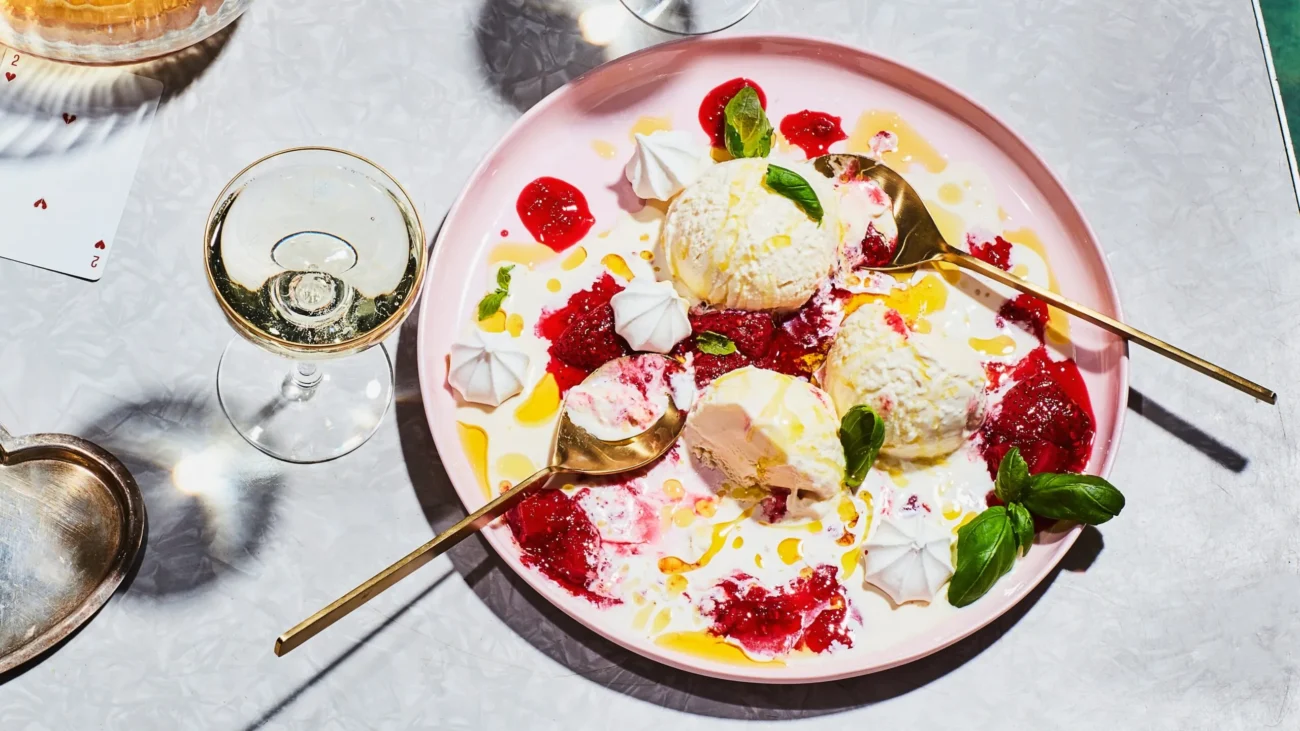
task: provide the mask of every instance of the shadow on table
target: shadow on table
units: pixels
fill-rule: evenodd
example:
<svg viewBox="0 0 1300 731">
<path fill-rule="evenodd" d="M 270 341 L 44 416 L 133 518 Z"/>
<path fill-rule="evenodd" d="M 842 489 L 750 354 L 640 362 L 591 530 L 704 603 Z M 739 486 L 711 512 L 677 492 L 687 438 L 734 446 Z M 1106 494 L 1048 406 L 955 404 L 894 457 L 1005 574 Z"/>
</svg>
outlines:
<svg viewBox="0 0 1300 731">
<path fill-rule="evenodd" d="M 0 160 L 29 158 L 63 153 L 80 145 L 99 141 L 113 134 L 116 129 L 129 123 L 156 95 L 158 81 L 163 85 L 160 104 L 165 105 L 203 75 L 220 54 L 239 25 L 238 21 L 194 46 L 149 61 L 117 66 L 88 66 L 52 61 L 24 54 L 13 54 L 19 58 L 6 66 L 6 71 L 14 75 L 14 80 L 5 83 L 5 93 L 0 96 L 0 115 L 11 130 L 21 129 L 21 134 L 12 134 L 0 147 Z"/>
<path fill-rule="evenodd" d="M 918 689 L 949 673 L 993 644 L 1033 608 L 1061 570 L 1085 571 L 1103 548 L 1101 534 L 1091 527 L 1084 532 L 1057 568 L 1018 605 L 983 629 L 940 653 L 896 669 L 854 679 L 810 685 L 768 686 L 710 679 L 666 667 L 630 652 L 587 629 L 538 595 L 495 554 L 480 535 L 467 541 L 449 553 L 453 565 L 481 600 L 517 634 L 556 662 L 602 686 L 671 709 L 715 717 L 738 719 L 794 719 L 823 715 L 880 702 Z M 399 396 L 397 410 L 402 449 L 416 494 L 434 531 L 443 531 L 465 514 L 434 447 L 419 393 L 416 356 L 417 326 L 413 319 L 402 329 L 396 360 Z"/>
<path fill-rule="evenodd" d="M 1250 462 L 1247 457 L 1196 425 L 1173 413 L 1137 390 L 1129 388 L 1128 408 L 1231 472 L 1241 474 Z"/>
<path fill-rule="evenodd" d="M 147 512 L 147 535 L 137 570 L 117 590 L 126 599 L 155 599 L 203 590 L 226 574 L 248 570 L 271 526 L 282 483 L 277 462 L 246 458 L 249 449 L 207 397 L 156 397 L 139 403 L 123 404 L 92 418 L 80 433 L 114 454 L 127 467 L 139 485 Z"/>
</svg>

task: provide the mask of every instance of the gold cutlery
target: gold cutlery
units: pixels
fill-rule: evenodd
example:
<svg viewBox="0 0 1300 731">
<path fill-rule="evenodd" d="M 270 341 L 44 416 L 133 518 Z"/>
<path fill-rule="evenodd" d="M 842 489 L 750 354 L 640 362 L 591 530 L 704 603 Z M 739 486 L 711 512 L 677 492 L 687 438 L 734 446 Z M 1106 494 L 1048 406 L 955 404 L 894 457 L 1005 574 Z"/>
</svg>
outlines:
<svg viewBox="0 0 1300 731">
<path fill-rule="evenodd" d="M 501 516 L 550 477 L 563 474 L 600 476 L 620 473 L 643 467 L 666 453 L 676 441 L 686 422 L 686 413 L 679 410 L 670 397 L 664 414 L 645 432 L 620 441 L 605 441 L 598 439 L 573 423 L 566 408 L 562 412 L 550 458 L 546 466 L 466 517 L 453 526 L 280 636 L 276 641 L 274 651 L 277 656 L 283 656 L 429 562 Z"/>
<path fill-rule="evenodd" d="M 1055 307 L 1147 348 L 1269 404 L 1276 404 L 1275 392 L 1126 324 L 987 263 L 947 243 L 922 199 L 904 178 L 892 169 L 868 157 L 848 154 L 828 154 L 815 159 L 814 165 L 818 172 L 832 179 L 856 178 L 876 182 L 893 201 L 893 214 L 898 230 L 898 246 L 889 265 L 870 269 L 885 272 L 905 272 L 927 264 L 946 263 L 975 272 L 1004 285 L 1034 296 Z"/>
</svg>

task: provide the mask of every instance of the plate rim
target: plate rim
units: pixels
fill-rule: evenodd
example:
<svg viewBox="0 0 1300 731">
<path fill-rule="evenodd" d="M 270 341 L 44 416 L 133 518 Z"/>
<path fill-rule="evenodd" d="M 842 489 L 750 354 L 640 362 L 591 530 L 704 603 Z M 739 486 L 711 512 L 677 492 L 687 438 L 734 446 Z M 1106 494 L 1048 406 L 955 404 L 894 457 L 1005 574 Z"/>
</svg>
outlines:
<svg viewBox="0 0 1300 731">
<path fill-rule="evenodd" d="M 1123 320 L 1121 300 L 1114 276 L 1098 237 L 1078 203 L 1037 150 L 996 113 L 937 77 L 885 55 L 839 41 L 802 34 L 770 33 L 741 33 L 679 39 L 648 47 L 609 60 L 562 85 L 517 118 L 478 162 L 447 212 L 433 245 L 426 276 L 431 279 L 437 273 L 450 223 L 460 214 L 472 188 L 519 130 L 587 82 L 619 64 L 631 63 L 647 55 L 678 51 L 689 45 L 708 46 L 703 52 L 716 52 L 715 48 L 760 43 L 791 43 L 883 64 L 921 80 L 985 116 L 994 128 L 1020 149 L 1025 161 L 1035 165 L 1076 217 L 1086 243 L 1096 255 L 1116 320 Z M 651 643 L 636 644 L 574 614 L 576 600 L 536 571 L 528 570 L 517 554 L 503 549 L 500 532 L 489 527 L 481 532 L 501 559 L 544 599 L 561 610 L 574 621 L 624 649 L 678 670 L 725 680 L 762 684 L 787 684 L 829 682 L 881 672 L 928 657 L 970 637 L 1017 606 L 1057 568 L 1084 528 L 1076 524 L 1051 546 L 1054 553 L 1040 570 L 1024 577 L 1017 589 L 1001 598 L 1000 608 L 931 644 L 926 650 L 904 654 L 866 668 L 806 674 L 744 672 L 745 666 L 725 664 L 681 654 L 665 652 Z M 441 465 L 443 453 L 458 454 L 459 444 L 435 425 L 441 420 L 431 405 L 437 385 L 428 371 L 430 358 L 446 354 L 425 354 L 426 335 L 436 316 L 427 296 L 420 303 L 417 346 L 417 367 L 424 409 Z M 1118 452 L 1127 414 L 1122 402 L 1129 389 L 1129 348 L 1127 340 L 1119 339 L 1117 398 L 1120 402 L 1108 440 L 1110 444 L 1097 471 L 1101 477 L 1109 476 Z M 449 470 L 448 479 L 464 508 L 464 499 Z M 949 114 L 968 124 L 969 120 Z"/>
</svg>

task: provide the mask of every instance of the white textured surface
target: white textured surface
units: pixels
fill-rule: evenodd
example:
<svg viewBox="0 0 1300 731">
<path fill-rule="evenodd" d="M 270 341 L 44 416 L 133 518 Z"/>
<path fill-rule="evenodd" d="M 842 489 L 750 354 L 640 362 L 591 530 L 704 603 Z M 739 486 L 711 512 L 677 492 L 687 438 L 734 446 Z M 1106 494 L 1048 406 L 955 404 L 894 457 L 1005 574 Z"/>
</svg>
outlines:
<svg viewBox="0 0 1300 731">
<path fill-rule="evenodd" d="M 205 289 L 199 252 L 201 226 L 212 199 L 231 175 L 258 155 L 293 144 L 336 144 L 373 157 L 404 183 L 434 229 L 475 163 L 526 105 L 601 58 L 561 21 L 520 0 L 369 2 L 283 0 L 256 3 L 210 67 L 187 87 L 173 78 L 131 193 L 114 260 L 98 285 L 0 261 L 0 418 L 13 433 L 63 429 L 98 440 L 125 458 L 143 485 L 151 517 L 148 551 L 135 581 L 56 653 L 0 686 L 0 729 L 439 729 L 732 728 L 742 719 L 798 719 L 797 728 L 970 728 L 1225 730 L 1300 727 L 1300 549 L 1293 383 L 1300 347 L 1288 334 L 1297 317 L 1299 223 L 1250 4 L 1186 0 L 819 0 L 767 0 L 735 30 L 805 32 L 855 42 L 938 75 L 992 108 L 1039 149 L 1077 197 L 1108 251 L 1130 321 L 1282 391 L 1280 407 L 1266 407 L 1144 351 L 1133 353 L 1133 407 L 1113 477 L 1130 498 L 1123 517 L 1084 537 L 1046 588 L 989 628 L 930 659 L 885 674 L 816 687 L 761 688 L 700 679 L 644 662 L 580 629 L 501 570 L 479 541 L 468 542 L 284 659 L 270 653 L 274 636 L 463 514 L 436 462 L 417 395 L 412 331 L 397 341 L 398 408 L 373 441 L 336 463 L 312 467 L 280 466 L 241 442 L 216 409 L 212 374 L 230 332 Z M 202 454 L 228 476 L 185 495 L 169 482 L 173 466 L 187 454 Z"/>
</svg>

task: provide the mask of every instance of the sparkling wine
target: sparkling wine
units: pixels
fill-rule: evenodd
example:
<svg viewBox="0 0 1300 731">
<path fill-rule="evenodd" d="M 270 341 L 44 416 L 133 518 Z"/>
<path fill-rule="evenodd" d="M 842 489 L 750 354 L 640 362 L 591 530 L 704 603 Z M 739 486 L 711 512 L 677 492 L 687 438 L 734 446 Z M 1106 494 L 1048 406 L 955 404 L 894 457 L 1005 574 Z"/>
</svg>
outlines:
<svg viewBox="0 0 1300 731">
<path fill-rule="evenodd" d="M 232 323 L 241 334 L 263 348 L 295 357 L 348 353 L 375 344 L 395 328 L 408 310 L 423 270 L 424 248 L 419 220 L 394 182 L 378 170 L 321 159 L 320 164 L 307 160 L 258 170 L 255 175 L 233 185 L 217 204 L 207 229 L 207 265 L 212 287 Z"/>
</svg>

